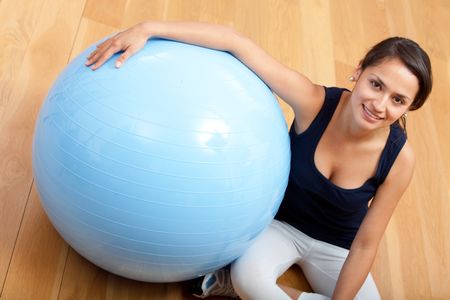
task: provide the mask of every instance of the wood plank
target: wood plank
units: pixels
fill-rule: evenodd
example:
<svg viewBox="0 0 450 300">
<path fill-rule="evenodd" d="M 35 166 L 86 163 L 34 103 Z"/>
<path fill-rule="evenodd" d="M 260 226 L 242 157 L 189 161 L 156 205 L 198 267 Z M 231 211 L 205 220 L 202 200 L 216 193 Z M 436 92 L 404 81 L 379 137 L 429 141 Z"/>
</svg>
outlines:
<svg viewBox="0 0 450 300">
<path fill-rule="evenodd" d="M 18 119 L 14 112 L 24 97 L 23 93 L 27 84 L 26 78 L 21 72 L 24 57 L 36 24 L 40 15 L 41 2 L 37 1 L 27 4 L 22 1 L 0 1 L 0 42 L 2 46 L 0 50 L 0 160 L 0 286 L 0 296 L 2 291 L 8 268 L 23 215 L 26 202 L 31 186 L 31 177 L 30 162 L 27 149 L 28 144 L 24 145 L 24 139 L 29 139 L 30 131 L 20 134 L 19 128 L 23 128 L 22 119 Z"/>
<path fill-rule="evenodd" d="M 32 136 L 35 118 L 40 103 L 44 98 L 50 83 L 57 71 L 59 58 L 59 66 L 63 66 L 67 59 L 63 53 L 56 51 L 65 45 L 71 45 L 71 42 L 64 44 L 68 36 L 66 31 L 58 40 L 51 40 L 52 35 L 64 28 L 74 31 L 77 27 L 72 24 L 64 26 L 65 22 L 70 21 L 70 16 L 66 15 L 63 19 L 57 18 L 59 26 L 49 29 L 52 25 L 51 20 L 55 21 L 54 13 L 58 6 L 50 3 L 50 7 L 46 7 L 43 2 L 37 1 L 3 1 L 0 12 L 2 19 L 7 21 L 1 23 L 2 40 L 7 45 L 2 48 L 0 57 L 2 61 L 1 73 L 2 83 L 1 89 L 2 102 L 5 108 L 0 123 L 0 148 L 1 158 L 0 197 L 1 201 L 0 220 L 1 235 L 0 246 L 0 283 L 3 284 L 23 214 L 26 201 L 32 181 L 30 153 Z M 54 47 L 57 41 L 61 43 L 59 47 Z M 69 5 L 68 8 L 73 9 L 73 5 Z M 76 23 L 79 16 L 75 16 Z"/>
<path fill-rule="evenodd" d="M 87 18 L 83 17 L 80 23 L 75 40 L 74 40 L 72 49 L 70 55 L 70 62 L 76 57 L 83 51 L 88 47 L 96 43 L 107 36 L 117 33 L 119 30 L 119 28 L 113 27 L 91 20 Z"/>
<path fill-rule="evenodd" d="M 18 13 L 34 10 L 39 13 L 36 17 L 28 13 L 23 16 L 12 13 L 9 25 L 16 23 L 17 28 L 28 38 L 17 37 L 18 40 L 22 39 L 27 40 L 26 51 L 12 56 L 13 60 L 9 68 L 14 69 L 14 80 L 8 82 L 5 88 L 10 90 L 9 94 L 11 101 L 5 101 L 6 109 L 0 124 L 1 182 L 0 196 L 2 208 L 0 222 L 1 234 L 0 277 L 3 282 L 19 228 L 21 219 L 24 215 L 24 208 L 32 181 L 31 162 L 31 144 L 34 124 L 38 109 L 46 94 L 51 82 L 55 78 L 58 71 L 66 63 L 74 34 L 82 6 L 73 1 L 66 1 L 67 3 L 57 1 L 60 5 L 51 2 L 43 3 L 36 1 L 27 6 L 28 0 L 20 3 Z M 9 59 L 1 58 L 6 66 L 10 63 Z M 4 9 L 13 7 L 2 6 L 2 14 Z M 11 261 L 10 271 L 15 268 Z M 31 20 L 22 19 L 29 16 Z M 5 32 L 12 34 L 8 28 Z M 20 265 L 20 259 L 16 262 Z"/>
<path fill-rule="evenodd" d="M 235 4 L 234 14 L 231 15 L 231 20 L 228 19 L 229 15 L 227 13 L 223 24 L 230 24 L 237 30 L 246 35 L 254 41 L 280 62 L 294 69 L 298 70 L 302 69 L 301 52 L 301 45 L 297 32 L 301 25 L 298 15 L 300 11 L 300 3 L 296 1 L 287 1 L 267 0 L 256 6 L 251 1 Z M 285 117 L 287 125 L 290 126 L 294 117 L 292 109 L 285 103 L 279 99 L 279 103 Z M 274 15 L 274 11 L 280 12 Z"/>
<path fill-rule="evenodd" d="M 167 9 L 169 1 L 163 0 L 154 0 L 150 1 L 146 0 L 131 0 L 133 1 L 128 1 L 124 15 L 121 21 L 121 28 L 127 28 L 141 22 L 149 20 L 165 20 L 167 13 Z"/>
<path fill-rule="evenodd" d="M 444 160 L 444 155 L 449 155 L 449 153 L 442 152 L 439 142 L 436 127 L 442 125 L 433 123 L 435 122 L 430 102 L 426 104 L 420 111 L 413 115 L 413 119 L 410 128 L 415 133 L 416 139 L 412 141 L 415 148 L 419 151 L 421 155 L 417 162 L 415 178 L 418 181 L 411 185 L 416 195 L 414 199 L 417 203 L 410 209 L 418 212 L 420 227 L 416 229 L 423 232 L 419 237 L 411 237 L 410 245 L 415 243 L 412 240 L 423 239 L 424 245 L 424 253 L 423 257 L 424 261 L 419 264 L 422 268 L 423 264 L 426 269 L 422 274 L 428 275 L 428 279 L 411 276 L 414 271 L 407 273 L 411 277 L 411 284 L 420 284 L 420 280 L 424 281 L 428 280 L 430 284 L 431 294 L 434 297 L 443 299 L 450 294 L 450 287 L 445 283 L 450 282 L 450 263 L 449 259 L 450 249 L 450 237 L 448 230 L 450 227 L 450 197 L 446 177 L 446 172 L 442 163 Z M 438 278 L 443 280 L 434 280 Z M 448 131 L 450 129 L 447 124 Z"/>
<path fill-rule="evenodd" d="M 182 283 L 164 284 L 145 283 L 127 279 L 110 273 L 97 267 L 70 249 L 67 265 L 59 299 L 95 300 L 108 299 L 169 299 L 184 299 L 183 294 Z"/>
<path fill-rule="evenodd" d="M 336 73 L 334 63 L 334 55 L 333 38 L 331 22 L 332 9 L 327 1 L 303 1 L 300 7 L 301 33 L 299 36 L 301 47 L 299 51 L 301 54 L 301 72 L 303 73 L 314 82 L 318 84 L 328 85 L 336 83 Z M 309 13 L 312 11 L 316 12 L 313 14 Z M 315 27 L 315 31 L 310 29 Z M 322 34 L 317 34 L 318 31 Z"/>
<path fill-rule="evenodd" d="M 113 1 L 105 0 L 87 0 L 86 2 L 85 9 L 83 13 L 83 17 L 90 19 L 108 26 L 115 27 L 120 27 L 127 3 L 127 0 L 117 0 Z"/>
<path fill-rule="evenodd" d="M 414 0 L 416 1 L 410 1 L 410 6 L 412 19 L 415 21 L 413 28 L 415 29 L 417 36 L 417 41 L 426 48 L 429 55 L 439 59 L 443 59 L 448 61 L 450 53 L 450 39 L 447 28 L 450 28 L 450 9 L 448 6 L 448 1 L 429 1 L 426 6 L 420 1 Z M 443 5 L 443 2 L 447 2 L 447 5 Z"/>
<path fill-rule="evenodd" d="M 432 117 L 434 121 L 438 145 L 441 155 L 444 156 L 441 161 L 443 171 L 447 180 L 448 192 L 450 196 L 450 159 L 445 158 L 450 152 L 450 123 L 448 117 L 450 114 L 450 103 L 444 95 L 449 91 L 448 83 L 450 80 L 450 46 L 448 52 L 448 58 L 444 60 L 437 57 L 431 57 L 433 68 L 434 83 L 432 95 L 429 100 L 429 104 L 431 108 L 433 116 Z"/>
<path fill-rule="evenodd" d="M 197 21 L 226 24 L 231 25 L 234 14 L 240 11 L 245 11 L 245 6 L 252 3 L 246 2 L 239 3 L 239 10 L 237 4 L 237 0 L 224 1 L 222 0 L 195 0 L 191 1 L 175 0 L 166 1 L 165 9 L 162 16 L 164 20 L 175 21 Z"/>
<path fill-rule="evenodd" d="M 58 293 L 67 255 L 68 246 L 59 235 L 51 224 L 42 208 L 37 191 L 33 188 L 24 216 L 24 220 L 20 231 L 19 236 L 11 262 L 4 288 L 2 298 L 7 299 L 57 299 Z"/>
<path fill-rule="evenodd" d="M 450 287 L 445 283 L 450 281 L 450 235 L 448 231 L 450 227 L 450 203 L 450 124 L 448 117 L 450 106 L 445 96 L 448 92 L 448 85 L 450 81 L 450 38 L 448 33 L 444 28 L 450 28 L 450 6 L 444 1 L 431 1 L 427 6 L 422 6 L 420 1 L 412 1 L 411 6 L 411 14 L 414 19 L 422 22 L 415 22 L 415 28 L 419 41 L 429 53 L 433 68 L 434 86 L 429 101 L 425 106 L 425 113 L 417 114 L 417 118 L 421 121 L 419 126 L 421 141 L 416 147 L 421 147 L 420 152 L 423 156 L 423 164 L 417 170 L 417 175 L 423 186 L 414 186 L 418 196 L 417 205 L 421 213 L 420 218 L 425 244 L 424 250 L 432 296 L 436 299 L 447 299 L 450 294 Z M 430 35 L 430 28 L 434 29 Z"/>
<path fill-rule="evenodd" d="M 22 83 L 18 80 L 20 68 L 36 24 L 41 12 L 43 1 L 34 1 L 30 2 L 24 1 L 15 1 L 9 0 L 0 2 L 0 17 L 2 21 L 0 24 L 0 41 L 3 46 L 0 50 L 0 60 L 3 62 L 0 66 L 0 80 L 1 84 L 0 95 L 0 120 L 3 120 L 3 116 L 5 112 L 6 105 L 15 99 L 12 95 L 14 87 Z"/>
</svg>

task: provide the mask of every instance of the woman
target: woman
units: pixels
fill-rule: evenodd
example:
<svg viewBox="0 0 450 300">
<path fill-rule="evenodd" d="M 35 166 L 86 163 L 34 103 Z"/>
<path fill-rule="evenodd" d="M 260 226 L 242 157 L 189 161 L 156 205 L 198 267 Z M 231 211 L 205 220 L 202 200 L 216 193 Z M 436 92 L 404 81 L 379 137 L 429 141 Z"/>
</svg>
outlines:
<svg viewBox="0 0 450 300">
<path fill-rule="evenodd" d="M 95 70 L 115 53 L 123 51 L 115 64 L 118 68 L 132 55 L 142 48 L 150 37 L 166 38 L 229 52 L 249 67 L 282 99 L 293 109 L 295 116 L 290 132 L 292 157 L 290 178 L 284 199 L 276 218 L 244 255 L 231 265 L 231 275 L 234 291 L 244 299 L 380 299 L 370 272 L 379 243 L 394 209 L 409 183 L 413 173 L 415 159 L 413 150 L 406 139 L 405 125 L 406 113 L 421 107 L 431 91 L 432 82 L 430 61 L 426 53 L 413 41 L 403 38 L 390 38 L 379 43 L 370 50 L 353 72 L 351 79 L 355 84 L 352 91 L 338 88 L 325 88 L 312 82 L 301 74 L 281 64 L 250 40 L 228 27 L 202 23 L 176 23 L 144 22 L 118 34 L 102 43 L 89 56 L 86 65 Z M 315 293 L 306 293 L 276 284 L 276 279 L 293 264 L 300 265 Z M 216 294 L 234 294 L 228 285 L 225 270 L 206 275 L 201 286 L 201 297 Z"/>
</svg>

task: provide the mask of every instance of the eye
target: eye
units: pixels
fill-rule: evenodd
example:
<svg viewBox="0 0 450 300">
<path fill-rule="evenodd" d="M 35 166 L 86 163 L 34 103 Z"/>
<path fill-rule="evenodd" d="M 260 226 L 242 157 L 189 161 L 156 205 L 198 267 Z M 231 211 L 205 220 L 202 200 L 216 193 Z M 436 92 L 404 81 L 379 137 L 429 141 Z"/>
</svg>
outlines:
<svg viewBox="0 0 450 300">
<path fill-rule="evenodd" d="M 377 89 L 381 89 L 381 85 L 378 81 L 374 80 L 370 80 L 370 84 L 373 85 L 371 86 Z"/>
<path fill-rule="evenodd" d="M 402 97 L 394 96 L 393 99 L 394 103 L 399 104 L 404 104 L 405 102 L 405 101 Z"/>
</svg>

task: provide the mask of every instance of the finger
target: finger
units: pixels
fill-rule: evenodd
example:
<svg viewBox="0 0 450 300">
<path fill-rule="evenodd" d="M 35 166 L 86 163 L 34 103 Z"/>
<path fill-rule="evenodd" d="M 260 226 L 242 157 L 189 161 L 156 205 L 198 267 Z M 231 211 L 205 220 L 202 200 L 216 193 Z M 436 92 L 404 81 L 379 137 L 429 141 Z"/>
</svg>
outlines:
<svg viewBox="0 0 450 300">
<path fill-rule="evenodd" d="M 87 57 L 88 60 L 94 56 L 98 51 L 99 50 L 95 50 L 91 52 Z"/>
<path fill-rule="evenodd" d="M 97 44 L 96 48 L 99 49 L 107 47 L 115 40 L 117 40 L 119 37 L 120 33 L 118 33 L 113 36 L 109 38 L 98 44 Z"/>
<path fill-rule="evenodd" d="M 146 45 L 146 41 L 136 44 L 130 45 L 126 50 L 118 59 L 115 64 L 116 68 L 120 68 L 123 63 L 140 50 Z"/>
<path fill-rule="evenodd" d="M 103 42 L 97 45 L 96 44 L 96 49 L 90 53 L 87 57 L 87 59 L 89 59 L 91 58 L 100 51 L 100 52 L 111 45 L 113 38 L 116 38 L 114 37 L 112 38 L 110 38 Z"/>
<path fill-rule="evenodd" d="M 97 55 L 103 51 L 103 50 L 101 49 L 105 47 L 101 47 L 97 46 L 97 49 L 91 52 L 87 57 L 88 61 L 89 60 L 93 59 L 95 55 Z"/>
<path fill-rule="evenodd" d="M 87 61 L 85 63 L 86 66 L 89 66 L 96 62 L 97 62 L 97 61 L 103 53 L 104 52 L 99 51 L 95 51 L 95 53 L 93 53 L 91 57 L 89 57 Z"/>
<path fill-rule="evenodd" d="M 96 46 L 97 50 L 101 50 L 110 46 L 112 42 L 116 40 L 118 38 L 115 36 L 113 37 L 112 37 L 99 44 Z"/>
<path fill-rule="evenodd" d="M 116 69 L 117 68 L 120 68 L 125 61 L 128 60 L 129 57 L 133 55 L 136 51 L 133 47 L 128 47 L 125 52 L 121 55 L 120 56 L 117 60 L 115 64 Z"/>
<path fill-rule="evenodd" d="M 92 70 L 96 70 L 97 69 L 105 63 L 114 53 L 119 52 L 114 49 L 115 48 L 110 47 L 104 52 L 100 55 L 99 55 L 98 59 L 95 60 L 95 62 L 91 68 Z"/>
<path fill-rule="evenodd" d="M 96 50 L 94 52 L 92 56 L 88 60 L 85 64 L 86 66 L 90 66 L 94 64 L 99 62 L 100 59 L 104 56 L 106 56 L 104 60 L 94 69 L 96 69 L 102 65 L 105 61 L 111 57 L 114 53 L 118 52 L 123 49 L 122 48 L 120 41 L 110 39 L 108 42 L 102 45 Z"/>
</svg>

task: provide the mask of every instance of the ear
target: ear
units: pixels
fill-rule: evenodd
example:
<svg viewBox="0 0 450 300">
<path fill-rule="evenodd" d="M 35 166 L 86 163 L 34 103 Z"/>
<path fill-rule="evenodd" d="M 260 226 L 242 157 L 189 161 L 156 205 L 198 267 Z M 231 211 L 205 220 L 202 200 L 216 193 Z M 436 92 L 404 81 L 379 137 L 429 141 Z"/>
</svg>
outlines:
<svg viewBox="0 0 450 300">
<path fill-rule="evenodd" d="M 359 78 L 362 72 L 361 66 L 359 63 L 358 65 L 354 70 L 350 78 L 351 78 L 351 81 L 357 81 Z"/>
</svg>

